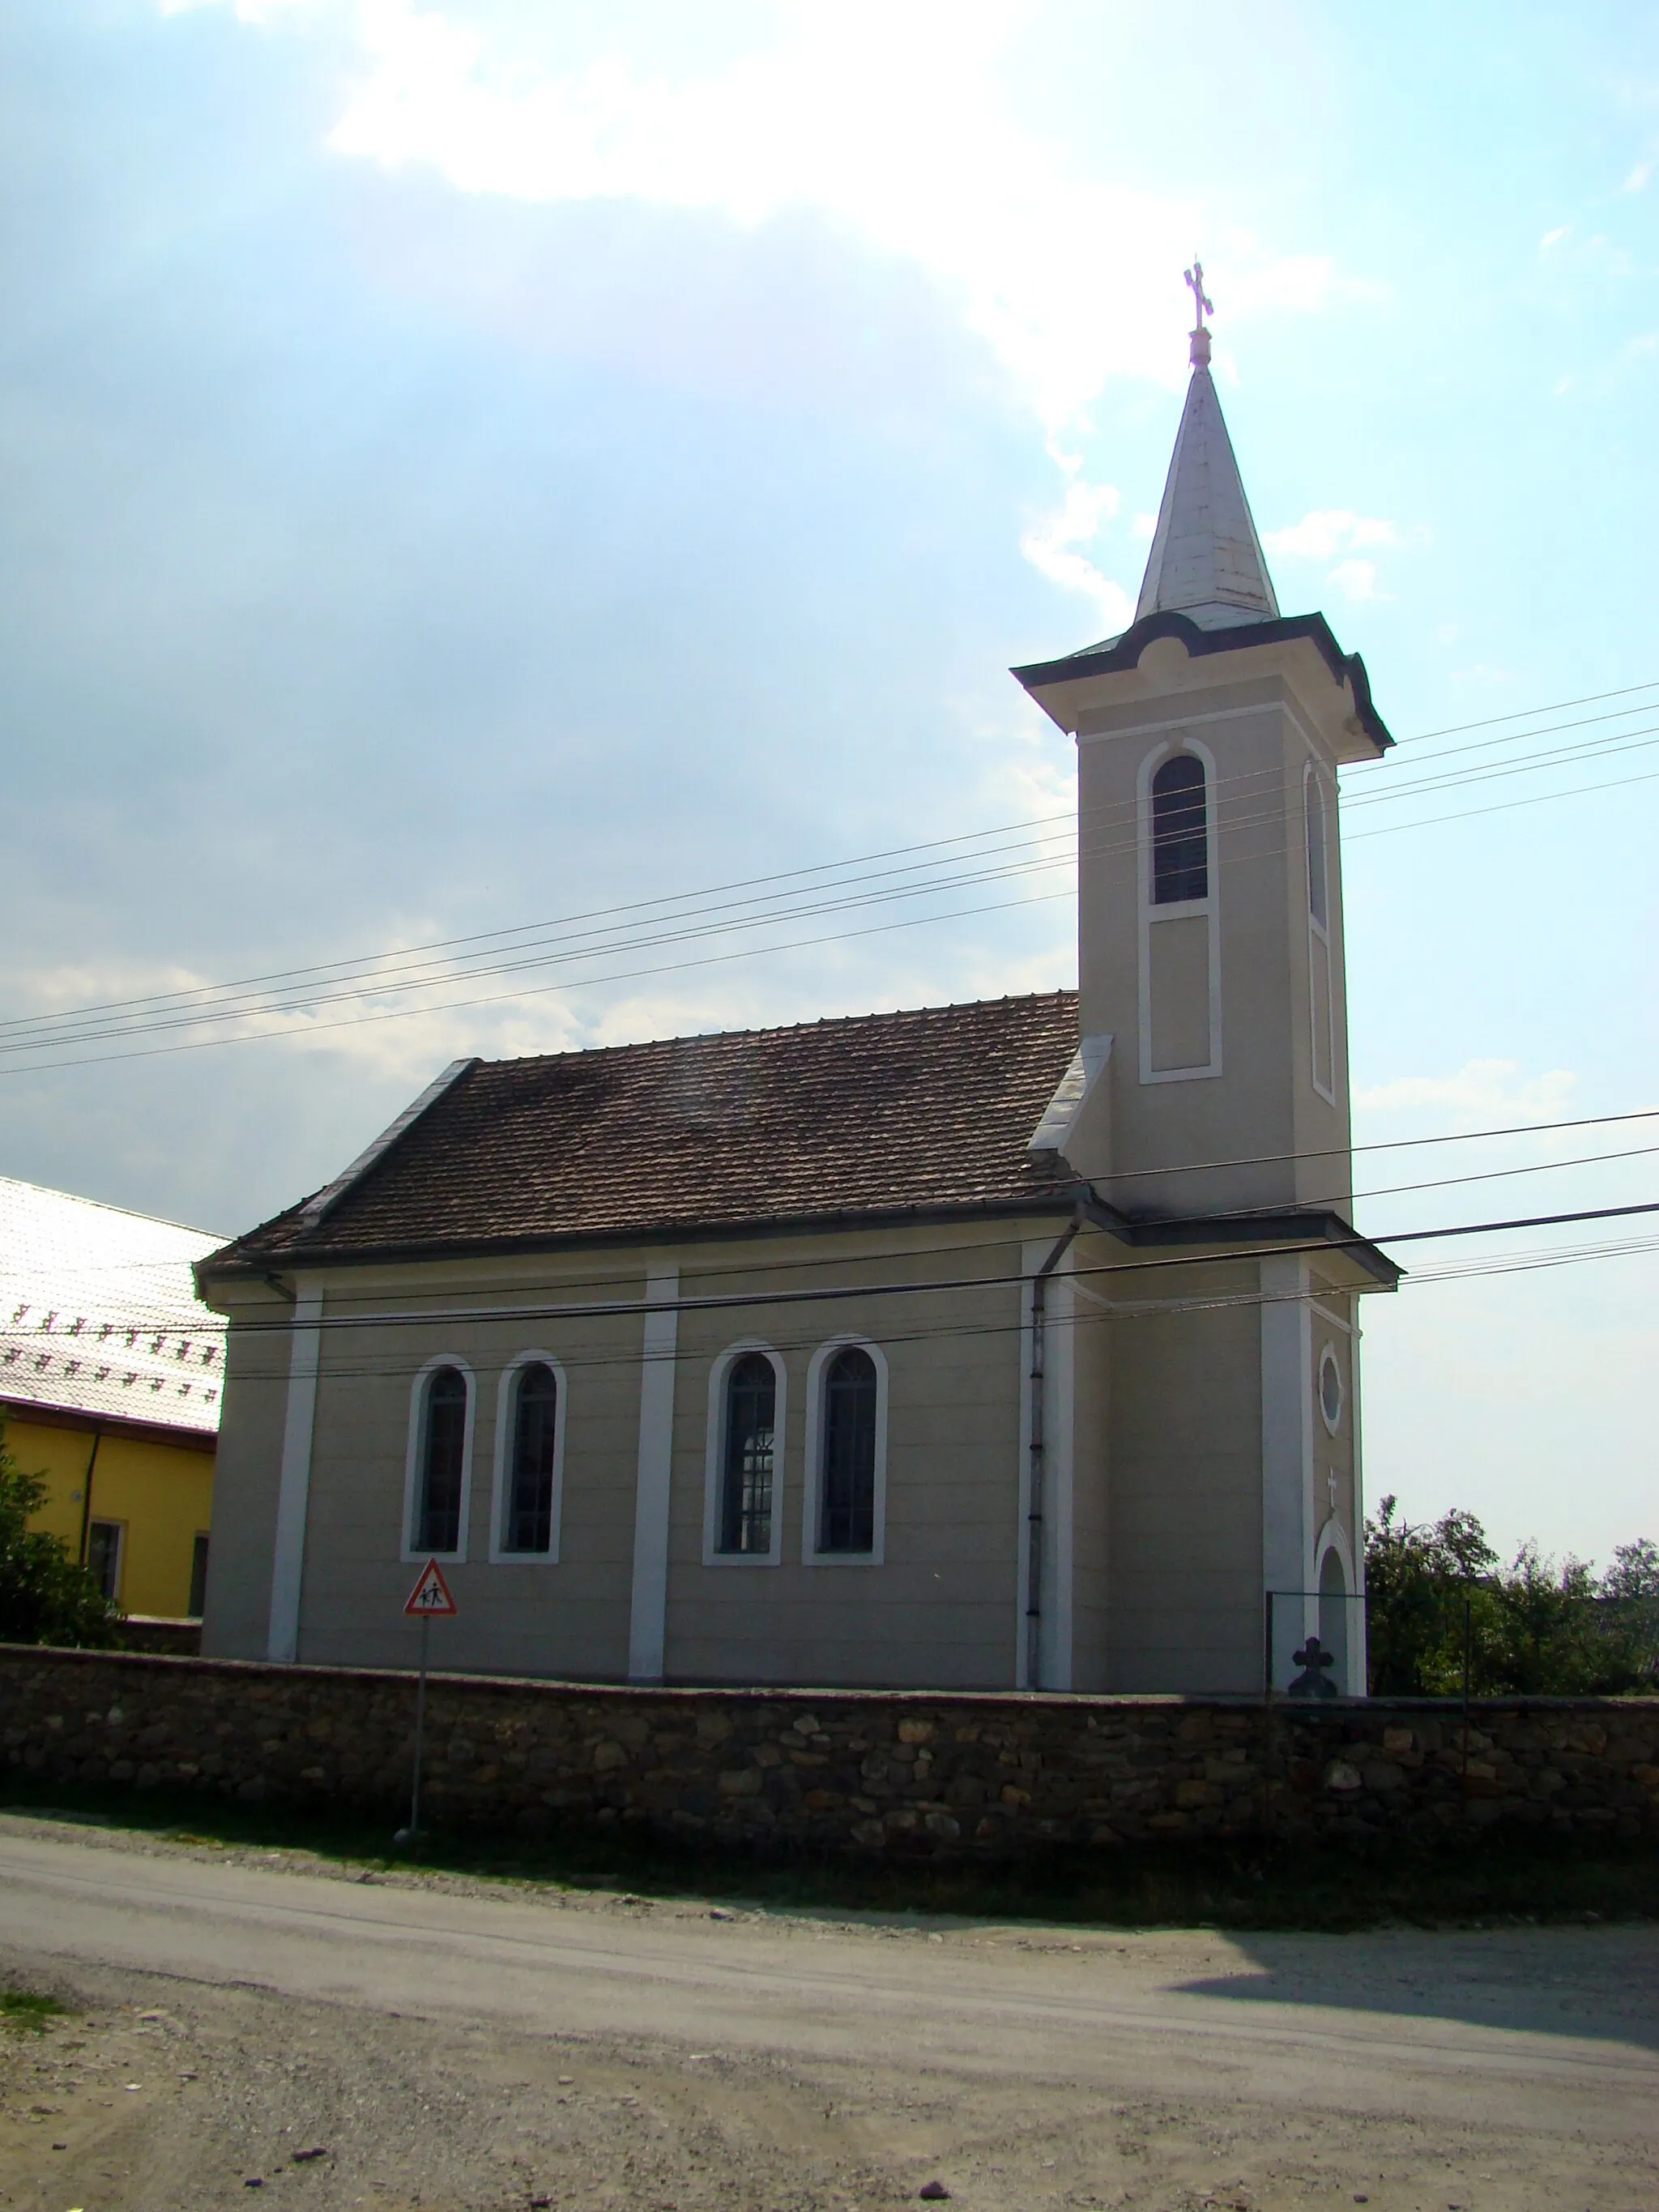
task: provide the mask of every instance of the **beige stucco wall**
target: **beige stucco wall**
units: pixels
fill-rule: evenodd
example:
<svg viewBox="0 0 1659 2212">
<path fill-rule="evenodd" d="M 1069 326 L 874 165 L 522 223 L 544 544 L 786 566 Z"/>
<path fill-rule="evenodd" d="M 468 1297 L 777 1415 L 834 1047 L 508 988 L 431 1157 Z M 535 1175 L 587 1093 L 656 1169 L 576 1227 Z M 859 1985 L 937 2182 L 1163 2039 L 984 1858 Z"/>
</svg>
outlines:
<svg viewBox="0 0 1659 2212">
<path fill-rule="evenodd" d="M 333 1270 L 324 1280 L 318 1384 L 310 1449 L 297 1657 L 322 1663 L 410 1664 L 421 1632 L 401 1611 L 417 1566 L 405 1556 L 405 1486 L 413 1384 L 424 1365 L 451 1358 L 471 1370 L 474 1409 L 465 1559 L 445 1566 L 460 1613 L 432 1627 L 434 1662 L 470 1669 L 620 1680 L 628 1669 L 640 1441 L 641 1314 L 541 1319 L 530 1308 L 588 1301 L 640 1302 L 649 1274 L 676 1269 L 683 1300 L 758 1292 L 761 1304 L 681 1313 L 674 1371 L 665 1663 L 671 1679 L 1001 1686 L 1014 1679 L 1020 1368 L 1018 1235 L 975 1224 L 532 1260 Z M 222 1493 L 230 1536 L 215 1564 L 204 1649 L 218 1656 L 264 1654 L 289 1374 L 286 1306 L 238 1292 L 231 1341 Z M 882 1347 L 888 1363 L 887 1498 L 881 1565 L 806 1564 L 802 1556 L 809 1362 L 822 1342 L 851 1334 Z M 783 1446 L 775 1498 L 781 1538 L 776 1565 L 703 1564 L 709 1376 L 715 1358 L 737 1339 L 765 1340 L 781 1353 L 787 1372 Z M 557 1563 L 489 1560 L 499 1378 L 512 1359 L 532 1350 L 553 1355 L 565 1370 L 566 1418 Z M 815 1285 L 963 1277 L 1002 1278 L 988 1288 L 774 1305 L 764 1294 Z M 347 1315 L 412 1314 L 408 1322 L 331 1326 Z"/>
<path fill-rule="evenodd" d="M 767 1307 L 682 1316 L 677 1378 L 666 1661 L 671 1680 L 999 1686 L 1013 1679 L 1019 1374 L 1018 1285 L 1004 1283 L 988 1290 L 855 1298 L 825 1306 Z M 884 1554 L 880 1566 L 803 1561 L 809 1363 L 817 1345 L 850 1334 L 883 1348 L 889 1370 Z M 777 1565 L 703 1564 L 709 1373 L 722 1350 L 758 1338 L 781 1353 L 787 1377 L 784 1447 L 773 1505 L 781 1522 Z M 945 1239 L 943 1249 L 920 1255 L 916 1237 L 830 1238 L 778 1252 L 779 1264 L 744 1278 L 756 1289 L 799 1284 L 803 1260 L 816 1280 L 933 1279 L 969 1273 L 1006 1277 L 1018 1271 L 1019 1243 L 995 1236 Z M 714 1282 L 691 1260 L 681 1277 L 688 1298 Z"/>
<path fill-rule="evenodd" d="M 1111 1540 L 1114 1449 L 1111 1386 L 1112 1323 L 1098 1301 L 1110 1295 L 1106 1279 L 1089 1277 L 1088 1268 L 1121 1256 L 1121 1248 L 1100 1235 L 1085 1235 L 1074 1249 L 1073 1313 L 1074 1406 L 1073 1432 L 1073 1687 L 1082 1691 L 1109 1687 L 1111 1677 Z"/>
<path fill-rule="evenodd" d="M 1178 1212 L 1340 1202 L 1346 1193 L 1347 1078 L 1335 760 L 1312 694 L 1324 679 L 1292 658 L 1276 668 L 1255 654 L 1250 673 L 1228 668 L 1226 655 L 1188 664 L 1174 640 L 1161 640 L 1147 650 L 1169 683 L 1150 697 L 1144 676 L 1109 677 L 1091 685 L 1077 718 L 1081 836 L 1079 903 L 1080 1016 L 1084 1034 L 1111 1034 L 1111 1196 L 1130 1209 Z M 1165 744 L 1206 755 L 1215 831 L 1210 894 L 1218 908 L 1220 1073 L 1147 1082 L 1140 1045 L 1143 1005 L 1166 966 L 1150 950 L 1163 932 L 1198 930 L 1199 921 L 1153 921 L 1143 899 L 1146 763 Z M 1334 1038 L 1334 1100 L 1322 1097 L 1313 1080 L 1304 770 L 1316 761 L 1325 788 Z M 1187 1163 L 1255 1162 L 1205 1172 L 1168 1172 Z"/>
<path fill-rule="evenodd" d="M 313 1449 L 298 1656 L 349 1664 L 409 1664 L 422 1632 L 401 1610 L 419 1569 L 405 1538 L 405 1486 L 414 1381 L 430 1361 L 453 1358 L 471 1372 L 473 1416 L 463 1561 L 444 1566 L 460 1613 L 432 1626 L 434 1662 L 483 1670 L 612 1679 L 626 1673 L 641 1322 L 638 1317 L 545 1322 L 529 1316 L 483 1321 L 420 1320 L 406 1325 L 324 1333 Z M 553 1353 L 565 1370 L 567 1395 L 559 1563 L 489 1561 L 500 1377 L 513 1359 L 532 1350 Z M 503 1285 L 501 1268 L 475 1262 L 441 1271 L 414 1270 L 333 1283 L 333 1308 L 346 1297 L 390 1308 L 431 1304 L 434 1279 L 443 1285 L 440 1304 L 641 1297 L 644 1278 L 635 1262 L 621 1272 L 565 1267 L 531 1284 L 516 1267 Z"/>
<path fill-rule="evenodd" d="M 474 1407 L 465 1559 L 446 1567 L 460 1617 L 432 1626 L 434 1662 L 471 1671 L 623 1680 L 640 1622 L 635 1583 L 644 1288 L 665 1273 L 678 1285 L 660 1650 L 669 1680 L 996 1688 L 1019 1680 L 1027 1595 L 1019 1566 L 1028 1431 L 1028 1272 L 1060 1224 L 1040 1218 L 1021 1224 L 850 1232 L 515 1261 L 336 1271 L 326 1281 L 305 1524 L 297 1656 L 317 1663 L 412 1664 L 421 1632 L 401 1611 L 418 1565 L 407 1553 L 405 1483 L 415 1378 L 433 1361 L 453 1358 L 471 1371 Z M 1136 1252 L 1092 1229 L 1078 1238 L 1054 1285 L 1050 1328 L 1048 1559 L 1043 1590 L 1046 1685 L 1111 1690 L 1249 1691 L 1259 1686 L 1263 1556 L 1263 1309 L 1255 1261 Z M 273 1538 L 289 1391 L 289 1308 L 262 1290 L 236 1304 L 222 1449 L 219 1517 L 204 1649 L 216 1656 L 264 1656 L 270 1617 Z M 811 1363 L 826 1341 L 867 1340 L 886 1359 L 885 1505 L 880 1565 L 804 1559 Z M 787 1393 L 775 1492 L 776 1562 L 705 1560 L 711 1374 L 738 1343 L 762 1342 L 782 1360 Z M 499 1381 L 514 1358 L 550 1354 L 564 1370 L 566 1411 L 557 1563 L 489 1561 Z M 1304 1407 L 1290 1425 L 1316 1439 L 1311 1462 L 1287 1465 L 1288 1508 L 1311 1547 L 1330 1470 L 1338 1474 L 1340 1519 L 1353 1550 L 1352 1340 L 1336 1331 L 1345 1409 L 1336 1437 Z M 1316 1390 L 1322 1329 L 1316 1322 L 1290 1387 Z M 537 1307 L 621 1302 L 627 1312 L 544 1318 Z M 848 1297 L 802 1303 L 790 1292 L 850 1286 Z M 1321 1284 L 1333 1314 L 1350 1311 L 1346 1291 Z M 344 1315 L 415 1316 L 331 1328 Z M 877 1295 L 892 1281 L 952 1286 Z"/>
<path fill-rule="evenodd" d="M 1260 1687 L 1261 1638 L 1261 1354 L 1255 1267 L 1241 1263 L 1164 1271 L 1157 1280 L 1158 1298 L 1213 1300 L 1232 1292 L 1242 1302 L 1193 1311 L 1161 1310 L 1120 1317 L 1110 1323 L 1112 1422 L 1109 1687 L 1119 1691 L 1248 1692 Z"/>
</svg>

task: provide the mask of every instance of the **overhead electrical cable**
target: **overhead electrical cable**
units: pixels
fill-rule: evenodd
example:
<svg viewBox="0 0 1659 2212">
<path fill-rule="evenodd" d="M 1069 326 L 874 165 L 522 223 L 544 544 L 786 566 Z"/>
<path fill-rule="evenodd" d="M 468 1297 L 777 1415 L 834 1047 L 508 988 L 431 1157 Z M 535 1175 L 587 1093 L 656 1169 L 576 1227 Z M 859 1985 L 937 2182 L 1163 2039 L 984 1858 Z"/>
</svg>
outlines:
<svg viewBox="0 0 1659 2212">
<path fill-rule="evenodd" d="M 838 1302 L 858 1298 L 935 1295 L 1012 1287 L 1029 1279 L 1028 1270 L 988 1275 L 910 1278 L 901 1281 L 830 1285 L 712 1292 L 658 1301 L 634 1297 L 550 1303 L 517 1301 L 506 1306 L 458 1305 L 410 1313 L 396 1308 L 349 1314 L 323 1312 L 304 1324 L 324 1335 L 349 1329 L 505 1322 L 592 1320 Z M 1274 1257 L 1319 1255 L 1329 1259 L 1358 1249 L 1450 1239 L 1659 1214 L 1659 1200 L 1619 1206 L 1416 1229 L 1380 1235 L 1270 1239 L 1242 1250 L 1175 1254 L 1074 1266 L 1070 1272 L 1079 1278 L 1151 1274 Z M 235 1325 L 244 1334 L 289 1334 L 295 1325 L 289 1315 L 270 1322 L 242 1321 Z"/>
<path fill-rule="evenodd" d="M 209 985 L 66 1010 L 52 1017 L 18 1017 L 0 1024 L 0 1030 L 13 1027 L 34 1031 L 43 1024 L 140 1007 L 177 1007 L 194 998 L 283 983 L 295 984 L 307 977 L 340 976 L 340 970 L 354 968 L 366 972 L 358 979 L 373 983 L 388 962 L 429 952 L 450 951 L 463 958 L 476 957 L 459 950 L 469 945 L 506 947 L 507 940 L 578 922 L 632 914 L 641 915 L 720 894 L 708 893 L 669 894 L 619 907 L 592 909 L 586 915 L 567 917 L 562 923 L 520 925 L 512 928 L 441 940 L 392 953 L 363 956 L 307 968 L 275 971 L 218 986 Z M 840 874 L 875 860 L 888 859 L 969 846 L 1021 829 L 1046 827 L 1049 823 L 1066 823 L 1070 816 L 1036 817 L 1031 823 L 1004 825 L 983 831 L 959 833 L 956 837 L 896 848 L 842 862 L 828 862 L 720 887 L 720 890 L 731 891 L 786 883 L 803 884 L 811 878 Z M 1453 726 L 1447 731 L 1421 733 L 1416 742 L 1459 731 L 1559 710 L 1553 708 L 1516 709 L 1513 715 L 1488 718 L 1485 722 Z M 1627 687 L 1621 692 L 1587 696 L 1586 700 L 1563 704 L 1594 703 L 1601 699 L 1659 689 L 1659 684 Z M 1486 744 L 1520 742 L 1535 736 L 1555 734 L 1549 730 L 1512 732 L 1510 738 L 1483 741 Z M 1369 796 L 1393 800 L 1408 794 L 1414 786 L 1407 785 Z M 1583 726 L 1585 721 L 1620 718 L 1615 714 L 1559 726 L 1562 728 Z M 1624 715 L 1643 711 L 1641 707 L 1619 710 Z M 1260 772 L 1249 772 L 1243 780 L 1254 781 Z M 1350 804 L 1367 803 L 1356 797 Z M 1223 786 L 1233 779 L 1218 780 Z M 915 865 L 944 865 L 939 861 Z"/>
<path fill-rule="evenodd" d="M 356 1013 L 336 1020 L 297 1024 L 281 1030 L 262 1030 L 121 1052 L 32 1061 L 0 1068 L 0 1077 L 41 1073 L 297 1036 L 312 1037 L 337 1030 L 504 1004 L 556 992 L 574 992 L 832 944 L 1070 899 L 1075 895 L 1068 885 L 1055 891 L 916 916 L 777 944 L 748 946 L 696 958 L 592 975 L 570 977 L 468 999 Z M 1494 813 L 1659 780 L 1659 770 L 1650 774 L 1554 793 L 1356 832 L 1350 842 L 1461 822 Z M 1239 864 L 1256 865 L 1273 854 L 1234 855 Z M 34 1049 L 51 1050 L 52 1039 L 33 1040 Z"/>
<path fill-rule="evenodd" d="M 827 900 L 787 913 L 739 918 L 708 927 L 666 932 L 657 939 L 638 939 L 609 945 L 588 945 L 562 953 L 544 953 L 534 959 L 501 964 L 493 969 L 475 970 L 474 974 L 506 973 L 538 969 L 581 957 L 604 957 L 664 942 L 670 943 L 761 927 L 772 922 L 891 902 L 1055 868 L 1069 869 L 1076 864 L 1071 854 L 1062 854 L 996 869 L 987 869 L 932 884 L 897 886 L 851 898 Z M 56 1045 L 100 1041 L 106 1036 L 150 1034 L 172 1029 L 198 1027 L 210 1022 L 297 1012 L 316 1006 L 383 997 L 396 990 L 444 988 L 445 983 L 468 980 L 465 975 L 422 977 L 415 982 L 382 985 L 370 980 L 361 988 L 315 995 L 287 1002 L 255 1007 L 204 1008 L 198 1012 L 179 1012 L 167 1019 L 58 1036 L 44 1033 L 44 1019 L 35 1033 L 0 1040 L 0 1053 L 51 1049 Z M 1419 821 L 1349 833 L 1352 838 L 1395 833 L 1403 830 L 1431 827 L 1443 821 L 1457 821 L 1516 806 L 1620 787 L 1622 784 L 1656 780 L 1646 775 L 1567 792 L 1537 794 L 1534 798 L 1460 811 L 1450 816 L 1424 817 Z M 997 902 L 991 905 L 912 918 L 885 927 L 903 927 L 933 921 L 955 919 L 1025 904 L 1042 902 L 1041 899 Z M 537 994 L 520 991 L 500 994 L 483 1000 L 445 1000 L 437 1006 L 395 1010 L 403 1013 L 428 1013 L 465 1008 Z M 255 1031 L 235 1038 L 205 1042 L 248 1042 L 334 1027 L 343 1024 L 310 1023 L 286 1031 Z M 632 979 L 635 975 L 675 972 L 673 969 L 652 969 L 611 975 L 575 979 L 568 988 L 589 988 L 599 983 Z M 30 1064 L 23 1072 L 38 1072 L 50 1066 L 99 1064 L 105 1060 L 145 1055 L 125 1054 Z M 733 957 L 787 950 L 836 940 L 833 939 L 812 939 L 787 944 L 747 948 Z M 1256 864 L 1272 854 L 1261 850 L 1224 856 L 1224 865 Z M 1279 809 L 1252 818 L 1278 823 L 1282 818 Z M 354 1017 L 353 1021 L 388 1018 L 385 1012 Z M 1242 823 L 1234 819 L 1228 826 L 1235 836 L 1241 827 L 1249 827 L 1252 817 Z M 867 930 L 841 933 L 851 937 L 872 933 Z M 1393 799 L 1392 793 L 1374 797 Z M 679 966 L 706 964 L 689 962 Z"/>
</svg>

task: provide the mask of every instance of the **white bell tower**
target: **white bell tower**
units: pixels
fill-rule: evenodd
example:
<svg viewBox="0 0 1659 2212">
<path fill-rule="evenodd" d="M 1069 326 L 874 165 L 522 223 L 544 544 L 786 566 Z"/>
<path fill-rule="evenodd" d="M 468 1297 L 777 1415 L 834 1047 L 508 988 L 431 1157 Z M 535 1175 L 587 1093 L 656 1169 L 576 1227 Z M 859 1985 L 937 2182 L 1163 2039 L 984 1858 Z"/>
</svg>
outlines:
<svg viewBox="0 0 1659 2212">
<path fill-rule="evenodd" d="M 1340 650 L 1322 614 L 1281 617 L 1208 367 L 1211 335 L 1201 321 L 1191 337 L 1193 370 L 1133 627 L 1066 659 L 1015 671 L 1029 692 L 1079 744 L 1080 1026 L 1085 1037 L 1112 1036 L 1110 1139 L 1073 1163 L 1127 1211 L 1170 1216 L 1256 1207 L 1346 1206 L 1348 1080 L 1336 769 L 1341 763 L 1377 758 L 1393 742 L 1372 708 L 1364 664 Z"/>
<path fill-rule="evenodd" d="M 1195 264 L 1192 373 L 1133 623 L 1123 635 L 1014 674 L 1079 747 L 1079 1059 L 1033 1147 L 1091 1186 L 1132 1241 L 1253 1257 L 1260 1304 L 1263 1589 L 1316 1592 L 1333 1548 L 1351 1596 L 1356 1583 L 1361 1510 L 1354 1428 L 1358 1289 L 1393 1284 L 1396 1271 L 1353 1236 L 1338 768 L 1380 757 L 1393 741 L 1373 708 L 1364 664 L 1341 650 L 1322 614 L 1281 615 L 1212 379 L 1201 268 Z M 1363 1668 L 1363 1637 L 1343 1659 L 1346 1680 Z"/>
</svg>

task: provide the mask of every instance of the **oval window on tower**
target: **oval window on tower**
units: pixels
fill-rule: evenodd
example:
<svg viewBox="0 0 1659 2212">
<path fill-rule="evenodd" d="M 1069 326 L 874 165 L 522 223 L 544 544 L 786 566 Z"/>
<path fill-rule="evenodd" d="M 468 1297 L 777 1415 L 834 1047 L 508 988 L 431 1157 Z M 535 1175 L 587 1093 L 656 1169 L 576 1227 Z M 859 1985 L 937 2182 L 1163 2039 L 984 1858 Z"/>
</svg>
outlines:
<svg viewBox="0 0 1659 2212">
<path fill-rule="evenodd" d="M 1319 1371 L 1318 1394 L 1322 1415 L 1328 1430 L 1334 1434 L 1340 1425 L 1343 1407 L 1344 1394 L 1341 1373 L 1334 1347 L 1328 1344 L 1322 1352 Z"/>
</svg>

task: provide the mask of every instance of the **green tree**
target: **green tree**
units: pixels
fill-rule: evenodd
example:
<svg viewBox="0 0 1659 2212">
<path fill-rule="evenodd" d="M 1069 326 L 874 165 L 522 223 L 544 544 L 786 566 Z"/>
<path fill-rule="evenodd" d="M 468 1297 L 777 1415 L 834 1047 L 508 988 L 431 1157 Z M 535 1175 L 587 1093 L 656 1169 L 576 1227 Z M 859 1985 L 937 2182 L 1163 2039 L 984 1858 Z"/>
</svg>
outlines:
<svg viewBox="0 0 1659 2212">
<path fill-rule="evenodd" d="M 1466 1600 L 1480 1589 L 1480 1577 L 1497 1566 L 1498 1559 L 1476 1516 L 1462 1510 L 1447 1513 L 1437 1524 L 1413 1524 L 1396 1517 L 1398 1500 L 1392 1493 L 1381 1498 L 1376 1516 L 1366 1523 L 1365 1567 L 1371 1693 L 1376 1695 L 1443 1696 L 1462 1692 Z"/>
<path fill-rule="evenodd" d="M 1475 1695 L 1609 1695 L 1659 1688 L 1659 1547 L 1645 1539 L 1617 1548 L 1613 1565 L 1599 1582 L 1587 1564 L 1570 1556 L 1559 1565 L 1528 1541 L 1502 1567 L 1476 1516 L 1455 1510 L 1432 1524 L 1412 1524 L 1397 1517 L 1397 1499 L 1390 1494 L 1365 1528 L 1371 1694 L 1447 1696 L 1462 1693 L 1467 1660 L 1469 1688 Z"/>
<path fill-rule="evenodd" d="M 1659 1604 L 1659 1546 L 1649 1538 L 1615 1547 L 1613 1563 L 1602 1577 L 1601 1595 L 1614 1600 Z"/>
<path fill-rule="evenodd" d="M 116 1643 L 123 1615 L 106 1597 L 84 1567 L 72 1559 L 62 1538 L 29 1528 L 29 1520 L 46 1501 L 47 1486 L 43 1475 L 25 1474 L 4 1443 L 3 1424 L 0 1424 L 0 1642 L 105 1647 Z"/>
</svg>

